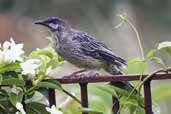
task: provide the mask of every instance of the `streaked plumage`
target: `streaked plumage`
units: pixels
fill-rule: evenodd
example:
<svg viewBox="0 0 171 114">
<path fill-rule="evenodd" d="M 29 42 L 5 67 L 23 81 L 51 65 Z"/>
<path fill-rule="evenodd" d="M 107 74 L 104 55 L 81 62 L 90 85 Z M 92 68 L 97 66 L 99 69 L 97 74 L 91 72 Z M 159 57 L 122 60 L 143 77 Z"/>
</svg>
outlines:
<svg viewBox="0 0 171 114">
<path fill-rule="evenodd" d="M 122 74 L 122 70 L 121 69 L 123 65 L 126 65 L 126 61 L 112 52 L 106 45 L 91 36 L 84 32 L 74 29 L 66 22 L 56 17 L 52 17 L 48 19 L 35 22 L 36 24 L 40 24 L 45 26 L 49 28 L 52 31 L 54 43 L 54 48 L 59 55 L 60 55 L 66 60 L 79 67 L 82 67 L 88 69 L 98 69 L 102 68 L 108 72 L 114 75 L 118 75 Z M 121 82 L 117 82 L 113 84 L 121 88 L 121 86 L 127 89 L 127 90 L 131 90 L 133 87 L 129 83 L 125 82 L 126 83 Z"/>
</svg>

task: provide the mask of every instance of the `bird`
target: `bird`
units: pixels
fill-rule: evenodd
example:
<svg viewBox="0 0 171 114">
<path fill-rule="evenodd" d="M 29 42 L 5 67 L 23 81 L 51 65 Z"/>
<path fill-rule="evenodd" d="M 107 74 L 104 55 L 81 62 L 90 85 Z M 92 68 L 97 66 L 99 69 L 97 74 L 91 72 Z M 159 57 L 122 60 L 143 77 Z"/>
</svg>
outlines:
<svg viewBox="0 0 171 114">
<path fill-rule="evenodd" d="M 93 37 L 89 34 L 85 32 L 78 30 L 74 28 L 65 20 L 58 17 L 49 17 L 49 18 L 42 20 L 38 20 L 34 22 L 34 24 L 38 24 L 46 27 L 51 31 L 52 35 L 53 46 L 56 52 L 67 61 L 76 66 L 84 69 L 77 72 L 73 73 L 75 75 L 78 73 L 89 70 L 99 69 L 103 69 L 109 73 L 113 75 L 121 75 L 123 74 L 122 67 L 127 65 L 127 63 L 124 59 L 113 53 L 111 49 L 106 46 L 105 44 Z M 132 91 L 134 88 L 134 86 L 128 82 L 114 81 L 116 82 L 111 82 L 111 84 L 122 89 L 129 90 L 127 91 Z"/>
</svg>

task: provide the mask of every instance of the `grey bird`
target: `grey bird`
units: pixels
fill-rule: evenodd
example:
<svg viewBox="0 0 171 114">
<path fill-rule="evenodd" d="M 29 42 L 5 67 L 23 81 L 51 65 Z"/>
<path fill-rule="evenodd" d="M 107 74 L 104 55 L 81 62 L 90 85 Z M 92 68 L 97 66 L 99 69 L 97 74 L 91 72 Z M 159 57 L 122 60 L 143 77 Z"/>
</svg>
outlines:
<svg viewBox="0 0 171 114">
<path fill-rule="evenodd" d="M 103 68 L 103 69 L 111 74 L 116 75 L 121 75 L 123 74 L 121 68 L 128 63 L 125 60 L 113 53 L 111 49 L 109 49 L 106 45 L 84 32 L 75 29 L 71 27 L 69 23 L 57 17 L 50 17 L 50 18 L 43 20 L 39 20 L 35 22 L 35 24 L 39 24 L 49 28 L 52 33 L 53 37 L 52 36 L 55 51 L 66 60 L 75 65 L 82 68 L 91 70 L 92 69 L 98 69 Z M 125 89 L 129 91 L 133 90 L 134 88 L 130 83 L 126 82 L 122 82 L 116 81 L 118 82 L 111 82 L 112 84 L 113 85 L 123 89 Z"/>
</svg>

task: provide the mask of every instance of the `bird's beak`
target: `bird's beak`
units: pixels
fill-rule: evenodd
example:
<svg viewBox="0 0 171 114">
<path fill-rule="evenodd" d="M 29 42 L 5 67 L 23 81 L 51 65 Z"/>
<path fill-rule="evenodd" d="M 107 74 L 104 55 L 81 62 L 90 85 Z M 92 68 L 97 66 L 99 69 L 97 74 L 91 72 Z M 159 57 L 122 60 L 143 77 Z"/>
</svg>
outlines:
<svg viewBox="0 0 171 114">
<path fill-rule="evenodd" d="M 47 26 L 47 25 L 44 20 L 37 20 L 39 21 L 35 21 L 34 24 L 37 24 Z"/>
</svg>

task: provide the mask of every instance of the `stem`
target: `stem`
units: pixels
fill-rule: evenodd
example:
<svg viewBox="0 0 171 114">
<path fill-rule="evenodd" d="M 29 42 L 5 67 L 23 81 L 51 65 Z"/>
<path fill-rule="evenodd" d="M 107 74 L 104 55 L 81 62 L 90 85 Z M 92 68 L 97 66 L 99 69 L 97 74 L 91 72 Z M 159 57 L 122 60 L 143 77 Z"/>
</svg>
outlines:
<svg viewBox="0 0 171 114">
<path fill-rule="evenodd" d="M 32 88 L 31 86 L 30 90 L 29 88 L 26 93 L 28 93 L 37 88 L 38 83 L 42 81 L 43 80 L 45 76 L 44 75 L 40 75 L 38 79 L 34 81 L 35 80 L 32 80 L 33 86 Z"/>
<path fill-rule="evenodd" d="M 167 72 L 171 71 L 171 67 L 168 67 L 164 64 L 162 64 L 164 68 L 160 69 L 157 70 L 148 75 L 141 83 L 141 81 L 143 77 L 143 72 L 140 76 L 139 82 L 136 86 L 130 93 L 126 99 L 127 101 L 131 96 L 132 94 L 133 96 L 133 92 L 138 88 L 139 93 L 140 92 L 142 87 L 144 83 L 157 73 L 162 72 L 169 73 Z M 140 36 L 136 28 L 126 17 L 122 15 L 118 15 L 123 21 L 129 24 L 132 29 L 135 33 L 137 37 L 138 42 L 141 54 L 141 58 L 146 62 L 145 60 L 144 51 L 142 45 Z M 125 105 L 125 104 L 126 103 L 122 104 L 120 109 L 119 110 L 117 114 L 119 114 L 121 110 Z"/>
<path fill-rule="evenodd" d="M 135 26 L 133 25 L 131 21 L 126 18 L 126 17 L 122 15 L 118 15 L 123 21 L 129 24 L 132 29 L 135 33 L 137 38 L 140 50 L 142 59 L 144 60 L 145 59 L 144 54 L 144 52 L 141 40 L 139 33 Z"/>
<path fill-rule="evenodd" d="M 135 32 L 137 40 L 138 40 L 139 48 L 140 48 L 141 56 L 142 60 L 145 61 L 145 59 L 143 47 L 142 45 L 140 36 L 138 31 L 134 25 L 133 25 L 131 21 L 128 21 L 130 20 L 125 17 L 126 16 L 121 15 L 117 15 L 125 22 L 129 24 L 127 25 L 130 25 L 131 29 Z M 126 99 L 127 101 L 131 96 L 131 94 L 132 96 L 134 92 L 138 87 L 138 91 L 140 94 L 141 89 L 140 85 L 143 84 L 141 82 L 143 74 L 143 72 L 140 76 L 139 82 L 136 86 L 130 93 Z M 119 114 L 122 108 L 124 107 L 125 103 L 124 103 L 119 110 L 117 114 Z"/>
<path fill-rule="evenodd" d="M 122 15 L 118 15 L 124 22 L 128 23 L 134 32 L 135 32 L 138 42 L 141 54 L 141 58 L 142 58 L 144 62 L 145 60 L 144 52 L 141 40 L 139 33 L 137 29 L 132 23 L 129 19 L 126 19 L 128 18 Z M 142 78 L 143 72 L 140 76 L 139 82 L 140 80 L 141 82 Z M 139 92 L 141 89 L 142 88 L 139 88 Z"/>
<path fill-rule="evenodd" d="M 156 74 L 162 72 L 168 73 L 166 72 L 171 71 L 171 67 L 166 68 L 168 69 L 159 69 L 155 71 L 150 74 L 145 78 L 144 79 L 143 81 L 138 83 L 136 86 L 130 93 L 126 99 L 127 101 L 131 96 L 132 94 L 133 96 L 133 92 L 138 88 L 141 88 L 144 83 L 150 78 Z M 125 105 L 125 104 L 126 103 L 122 104 L 120 109 L 119 110 L 117 114 L 119 114 L 121 110 Z"/>
<path fill-rule="evenodd" d="M 26 91 L 26 94 L 30 93 L 32 91 L 38 87 L 36 86 L 34 86 L 32 87 Z"/>
<path fill-rule="evenodd" d="M 126 99 L 126 101 L 133 95 L 134 91 L 138 88 L 141 83 L 142 82 L 139 82 L 130 93 Z M 118 112 L 116 113 L 119 114 L 121 110 L 125 105 L 125 103 L 120 106 L 122 107 L 120 107 Z"/>
<path fill-rule="evenodd" d="M 80 104 L 81 104 L 81 101 L 73 95 L 64 89 L 63 88 L 63 92 L 70 96 L 71 97 Z"/>
<path fill-rule="evenodd" d="M 156 74 L 161 72 L 165 72 L 166 73 L 171 70 L 170 66 L 169 68 L 165 69 L 159 69 L 155 71 L 150 74 L 143 80 L 139 86 L 139 87 L 143 87 L 141 86 L 149 79 Z"/>
<path fill-rule="evenodd" d="M 143 60 L 145 59 L 144 55 L 144 51 L 142 45 L 141 39 L 139 33 L 134 25 L 128 20 L 127 21 L 128 23 L 136 34 L 139 46 L 141 52 L 141 56 Z"/>
</svg>

